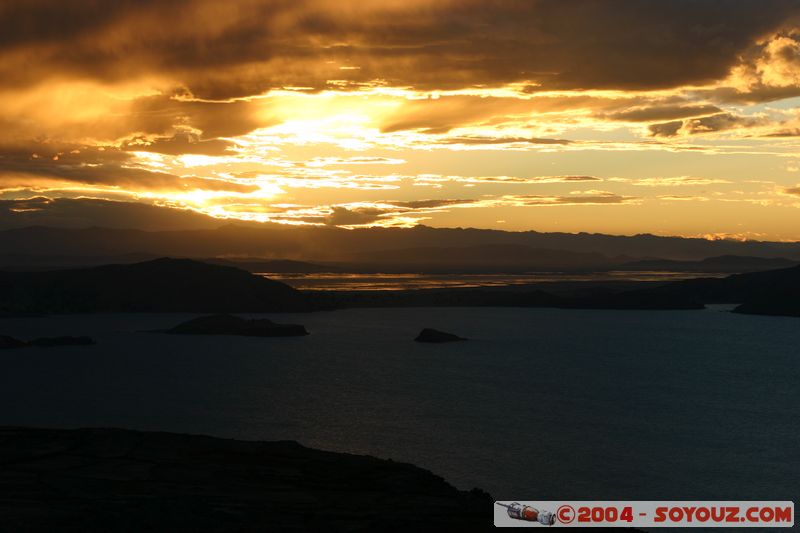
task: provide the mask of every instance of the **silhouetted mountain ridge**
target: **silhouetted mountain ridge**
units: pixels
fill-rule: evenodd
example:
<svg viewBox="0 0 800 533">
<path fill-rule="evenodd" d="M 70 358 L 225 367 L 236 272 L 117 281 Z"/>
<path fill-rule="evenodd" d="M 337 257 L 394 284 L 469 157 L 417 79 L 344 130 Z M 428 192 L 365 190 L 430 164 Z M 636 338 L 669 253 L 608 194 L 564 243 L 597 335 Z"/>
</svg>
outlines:
<svg viewBox="0 0 800 533">
<path fill-rule="evenodd" d="M 141 263 L 44 272 L 0 272 L 0 311 L 12 313 L 147 312 L 242 312 L 305 311 L 310 309 L 304 294 L 282 283 L 253 275 L 246 271 L 228 266 L 212 265 L 192 260 L 163 258 Z"/>
</svg>

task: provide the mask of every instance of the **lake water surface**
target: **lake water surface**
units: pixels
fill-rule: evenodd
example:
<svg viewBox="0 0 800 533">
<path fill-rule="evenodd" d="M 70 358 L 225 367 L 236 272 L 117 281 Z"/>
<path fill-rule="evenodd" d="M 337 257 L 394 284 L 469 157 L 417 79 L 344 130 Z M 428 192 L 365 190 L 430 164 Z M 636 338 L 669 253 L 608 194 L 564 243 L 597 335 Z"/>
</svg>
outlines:
<svg viewBox="0 0 800 533">
<path fill-rule="evenodd" d="M 92 347 L 30 348 L 0 352 L 0 424 L 63 427 L 107 426 L 198 433 L 248 439 L 295 439 L 308 446 L 411 462 L 435 472 L 460 488 L 483 487 L 499 500 L 574 499 L 752 499 L 799 500 L 800 485 L 800 319 L 748 316 L 719 311 L 609 311 L 495 308 L 423 309 L 365 309 L 294 315 L 268 315 L 272 320 L 304 323 L 312 334 L 302 338 L 271 339 L 167 335 L 140 331 L 173 326 L 191 315 L 89 315 L 0 320 L 0 333 L 26 338 L 49 335 L 92 335 L 99 343 Z M 421 327 L 435 327 L 471 338 L 468 342 L 429 346 L 411 341 Z"/>
</svg>

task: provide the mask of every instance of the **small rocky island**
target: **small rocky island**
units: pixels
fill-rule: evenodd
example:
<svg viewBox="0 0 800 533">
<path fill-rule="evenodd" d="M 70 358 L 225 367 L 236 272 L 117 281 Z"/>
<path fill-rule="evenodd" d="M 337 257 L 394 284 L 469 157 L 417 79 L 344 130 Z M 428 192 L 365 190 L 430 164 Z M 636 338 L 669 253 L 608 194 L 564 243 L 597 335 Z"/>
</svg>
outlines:
<svg viewBox="0 0 800 533">
<path fill-rule="evenodd" d="M 430 328 L 424 328 L 414 340 L 417 342 L 430 343 L 440 343 L 461 341 L 468 340 L 453 334 Z"/>
<path fill-rule="evenodd" d="M 309 335 L 304 325 L 292 324 L 279 324 L 266 319 L 247 319 L 227 314 L 219 314 L 199 317 L 180 324 L 163 332 L 171 334 L 206 335 L 228 335 L 266 337 L 284 337 Z"/>
<path fill-rule="evenodd" d="M 144 532 L 369 531 L 486 531 L 492 528 L 492 497 L 479 489 L 461 492 L 436 475 L 413 465 L 357 455 L 319 451 L 291 441 L 250 442 L 191 435 L 109 429 L 66 430 L 0 427 L 0 522 L 4 531 Z"/>
<path fill-rule="evenodd" d="M 33 346 L 40 347 L 73 346 L 84 346 L 97 344 L 92 338 L 84 336 L 72 336 L 46 337 L 36 338 L 27 342 L 8 336 L 0 335 L 0 349 L 9 349 L 29 347 Z"/>
</svg>

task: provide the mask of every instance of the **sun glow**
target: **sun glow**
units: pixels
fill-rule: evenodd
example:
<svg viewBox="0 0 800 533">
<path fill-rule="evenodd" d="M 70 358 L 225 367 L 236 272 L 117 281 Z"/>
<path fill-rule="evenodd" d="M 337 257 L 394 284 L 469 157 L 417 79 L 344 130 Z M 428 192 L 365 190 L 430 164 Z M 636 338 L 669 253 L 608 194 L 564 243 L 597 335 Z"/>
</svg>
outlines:
<svg viewBox="0 0 800 533">
<path fill-rule="evenodd" d="M 490 21 L 480 2 L 423 1 L 274 3 L 248 0 L 246 10 L 231 4 L 192 2 L 178 16 L 162 2 L 130 10 L 108 5 L 109 17 L 87 18 L 75 32 L 56 32 L 39 42 L 26 32 L 0 51 L 0 199 L 36 196 L 71 197 L 90 190 L 99 197 L 183 206 L 218 217 L 297 224 L 327 224 L 345 227 L 408 225 L 424 220 L 431 225 L 498 227 L 513 229 L 673 234 L 738 234 L 743 226 L 774 239 L 798 238 L 800 111 L 800 40 L 795 9 L 773 15 L 782 22 L 751 24 L 747 2 L 737 3 L 730 24 L 697 22 L 704 32 L 685 31 L 686 13 L 677 16 L 674 35 L 658 34 L 664 20 L 649 20 L 648 10 L 630 10 L 638 25 L 661 37 L 640 47 L 642 31 L 623 28 L 596 3 L 587 4 L 593 24 L 579 29 L 564 2 L 543 10 L 539 2 L 498 4 Z M 265 23 L 251 21 L 247 14 L 262 9 L 271 14 Z M 593 182 L 576 195 L 576 181 Z M 707 46 L 710 42 L 739 44 L 731 47 Z"/>
</svg>

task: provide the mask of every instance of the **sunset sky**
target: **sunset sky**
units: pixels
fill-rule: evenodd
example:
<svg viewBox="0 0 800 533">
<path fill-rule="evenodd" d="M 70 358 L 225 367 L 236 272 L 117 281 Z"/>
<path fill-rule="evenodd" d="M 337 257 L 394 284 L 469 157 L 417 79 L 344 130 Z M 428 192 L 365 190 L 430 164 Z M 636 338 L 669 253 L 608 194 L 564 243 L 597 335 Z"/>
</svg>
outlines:
<svg viewBox="0 0 800 533">
<path fill-rule="evenodd" d="M 720 1 L 716 0 L 386 0 L 88 1 L 22 0 L 0 2 L 0 207 L 6 220 L 103 225 L 91 204 L 107 200 L 189 209 L 224 219 L 345 226 L 467 226 L 498 229 L 722 237 L 800 241 L 800 2 L 793 0 Z"/>
</svg>

